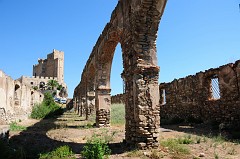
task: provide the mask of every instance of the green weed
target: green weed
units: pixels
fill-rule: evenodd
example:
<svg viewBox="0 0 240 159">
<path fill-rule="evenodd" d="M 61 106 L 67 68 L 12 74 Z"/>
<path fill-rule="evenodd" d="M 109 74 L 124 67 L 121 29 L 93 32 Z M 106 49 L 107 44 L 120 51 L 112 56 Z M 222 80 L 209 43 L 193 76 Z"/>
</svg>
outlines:
<svg viewBox="0 0 240 159">
<path fill-rule="evenodd" d="M 187 147 L 182 144 L 181 145 L 177 139 L 166 139 L 168 140 L 164 140 L 160 142 L 161 146 L 165 147 L 169 147 L 168 148 L 171 152 L 175 152 L 181 154 L 189 154 L 190 152 L 190 151 Z"/>
<path fill-rule="evenodd" d="M 24 126 L 21 126 L 16 123 L 18 122 L 12 122 L 10 125 L 10 131 L 22 131 L 28 129 Z"/>
<path fill-rule="evenodd" d="M 191 137 L 191 135 L 188 135 L 183 137 L 177 138 L 177 142 L 180 144 L 189 144 L 193 143 L 193 141 Z"/>
<path fill-rule="evenodd" d="M 86 144 L 83 148 L 83 151 L 81 153 L 84 158 L 89 159 L 104 159 L 104 157 L 108 157 L 109 154 L 110 156 L 111 151 L 108 146 L 109 142 L 113 140 L 113 135 L 114 137 L 115 133 L 114 131 L 110 136 L 107 129 L 103 129 L 102 128 L 101 133 L 98 134 L 94 133 L 92 137 L 89 139 L 88 139 Z"/>
<path fill-rule="evenodd" d="M 91 139 L 88 140 L 86 144 L 83 148 L 83 151 L 81 152 L 83 157 L 87 159 L 104 159 L 105 154 L 106 155 L 110 155 L 111 151 L 108 146 L 107 143 L 107 142 L 100 138 L 95 135 L 93 135 Z"/>
<path fill-rule="evenodd" d="M 219 135 L 217 136 L 212 137 L 213 142 L 222 143 L 226 141 L 226 140 L 223 136 Z"/>
<path fill-rule="evenodd" d="M 70 147 L 65 145 L 66 146 L 63 146 L 59 147 L 52 151 L 48 153 L 46 153 L 40 154 L 40 155 L 39 159 L 66 159 L 66 158 L 70 159 L 74 159 L 76 158 L 72 155 L 74 155 Z"/>
</svg>

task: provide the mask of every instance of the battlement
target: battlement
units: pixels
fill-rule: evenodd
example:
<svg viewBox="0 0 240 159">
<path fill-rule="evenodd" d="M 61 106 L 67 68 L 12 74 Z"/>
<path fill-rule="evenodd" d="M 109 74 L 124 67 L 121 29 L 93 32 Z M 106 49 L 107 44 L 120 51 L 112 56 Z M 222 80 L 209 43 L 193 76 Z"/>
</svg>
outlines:
<svg viewBox="0 0 240 159">
<path fill-rule="evenodd" d="M 64 53 L 65 52 L 54 49 L 53 49 L 52 53 L 51 53 L 47 55 L 47 59 L 38 59 L 38 64 L 34 65 L 33 66 L 33 73 L 32 75 L 37 78 L 44 79 L 54 79 L 58 81 L 60 83 L 64 83 Z"/>
<path fill-rule="evenodd" d="M 57 77 L 45 77 L 35 76 L 29 77 L 31 76 L 22 76 L 22 78 L 27 79 L 41 79 L 54 80 L 52 79 L 57 80 L 58 80 Z"/>
</svg>

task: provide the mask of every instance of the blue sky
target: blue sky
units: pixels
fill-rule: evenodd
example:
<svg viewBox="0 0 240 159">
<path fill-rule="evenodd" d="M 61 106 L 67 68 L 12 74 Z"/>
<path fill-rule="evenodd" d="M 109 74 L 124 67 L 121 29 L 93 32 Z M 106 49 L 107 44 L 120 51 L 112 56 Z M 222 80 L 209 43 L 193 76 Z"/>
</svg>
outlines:
<svg viewBox="0 0 240 159">
<path fill-rule="evenodd" d="M 107 22 L 110 20 L 110 15 L 119 0 L 98 0 L 92 1 L 80 0 L 0 0 L 0 69 L 15 79 L 19 78 L 21 75 L 32 76 L 32 65 L 37 63 L 37 58 L 43 58 L 54 49 L 65 51 L 65 82 L 67 83 L 69 91 L 69 97 L 71 97 L 74 89 L 80 81 L 82 71 L 94 45 Z M 170 82 L 175 78 L 179 78 L 225 64 L 240 59 L 240 13 L 239 6 L 240 0 L 169 0 L 160 24 L 157 41 L 158 57 L 158 63 L 160 67 L 160 77 L 159 82 Z M 112 94 L 122 93 L 122 82 L 120 74 L 123 70 L 122 63 L 121 49 L 118 44 L 114 57 L 112 69 L 111 82 Z"/>
</svg>

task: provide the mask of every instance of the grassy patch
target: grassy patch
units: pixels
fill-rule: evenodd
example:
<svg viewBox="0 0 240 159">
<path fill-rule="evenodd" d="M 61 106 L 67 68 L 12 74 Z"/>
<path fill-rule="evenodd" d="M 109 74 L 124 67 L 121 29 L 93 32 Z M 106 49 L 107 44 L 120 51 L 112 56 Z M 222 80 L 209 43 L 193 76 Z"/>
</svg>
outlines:
<svg viewBox="0 0 240 159">
<path fill-rule="evenodd" d="M 213 141 L 214 142 L 218 143 L 222 143 L 226 141 L 226 140 L 223 136 L 219 135 L 217 136 L 215 136 L 211 137 Z"/>
<path fill-rule="evenodd" d="M 63 146 L 59 147 L 52 151 L 48 153 L 46 153 L 40 154 L 40 155 L 39 159 L 74 159 L 76 158 L 72 155 L 74 155 L 70 147 L 65 145 L 66 146 Z"/>
<path fill-rule="evenodd" d="M 128 151 L 127 157 L 139 157 L 143 156 L 143 153 L 140 151 L 136 149 L 134 150 L 133 150 L 129 152 Z"/>
<path fill-rule="evenodd" d="M 10 131 L 22 131 L 28 129 L 24 126 L 21 126 L 16 123 L 18 122 L 12 122 L 10 125 Z"/>
<path fill-rule="evenodd" d="M 125 105 L 123 104 L 112 104 L 111 107 L 111 124 L 118 125 L 124 125 L 125 123 Z"/>
<path fill-rule="evenodd" d="M 180 144 L 189 144 L 193 143 L 193 141 L 191 135 L 185 135 L 185 136 L 177 138 L 177 142 Z"/>
<path fill-rule="evenodd" d="M 161 146 L 166 147 L 170 150 L 171 153 L 185 154 L 189 154 L 190 152 L 190 151 L 185 145 L 178 143 L 180 142 L 176 139 L 166 139 L 168 140 L 164 140 L 160 142 Z"/>
</svg>

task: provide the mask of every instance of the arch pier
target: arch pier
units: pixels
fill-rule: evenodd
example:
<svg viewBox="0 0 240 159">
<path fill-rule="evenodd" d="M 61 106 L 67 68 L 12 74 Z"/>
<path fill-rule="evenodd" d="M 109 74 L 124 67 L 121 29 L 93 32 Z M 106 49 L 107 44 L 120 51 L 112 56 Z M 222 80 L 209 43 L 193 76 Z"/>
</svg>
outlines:
<svg viewBox="0 0 240 159">
<path fill-rule="evenodd" d="M 93 107 L 96 109 L 96 125 L 99 127 L 103 127 L 110 126 L 111 98 L 110 76 L 113 57 L 117 44 L 121 43 L 124 70 L 123 71 L 122 76 L 125 82 L 125 90 L 126 98 L 125 109 L 126 113 L 125 138 L 126 142 L 131 145 L 136 146 L 142 149 L 150 148 L 154 148 L 158 146 L 158 140 L 160 124 L 159 88 L 158 87 L 159 67 L 157 63 L 157 57 L 156 42 L 158 29 L 160 20 L 167 2 L 167 0 L 119 0 L 119 1 L 111 16 L 110 22 L 105 27 L 98 39 L 83 70 L 80 83 L 74 90 L 74 101 L 79 101 L 74 104 L 80 115 L 86 114 L 86 120 Z"/>
</svg>

